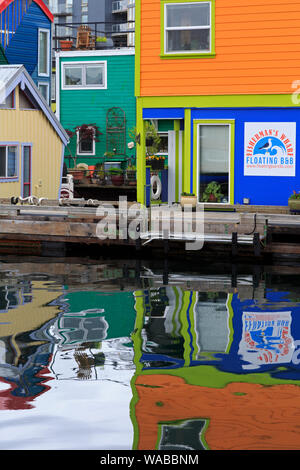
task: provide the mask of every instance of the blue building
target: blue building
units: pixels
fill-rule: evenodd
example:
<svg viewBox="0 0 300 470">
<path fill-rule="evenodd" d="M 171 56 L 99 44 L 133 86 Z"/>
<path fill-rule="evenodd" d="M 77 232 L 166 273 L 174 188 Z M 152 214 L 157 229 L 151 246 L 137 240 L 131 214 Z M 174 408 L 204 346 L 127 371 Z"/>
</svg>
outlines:
<svg viewBox="0 0 300 470">
<path fill-rule="evenodd" d="M 45 99 L 49 104 L 51 93 L 51 29 L 53 20 L 53 16 L 42 0 L 0 0 L 0 43 L 4 50 L 7 59 L 10 64 L 20 64 L 24 65 Z"/>
</svg>

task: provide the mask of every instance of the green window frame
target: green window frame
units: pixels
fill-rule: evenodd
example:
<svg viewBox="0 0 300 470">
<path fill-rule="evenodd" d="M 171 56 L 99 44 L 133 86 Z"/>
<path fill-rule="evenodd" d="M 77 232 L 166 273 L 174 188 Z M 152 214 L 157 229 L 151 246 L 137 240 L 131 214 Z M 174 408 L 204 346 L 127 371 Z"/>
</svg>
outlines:
<svg viewBox="0 0 300 470">
<path fill-rule="evenodd" d="M 160 58 L 165 59 L 192 58 L 211 58 L 215 57 L 215 0 L 161 0 L 161 51 Z M 177 26 L 173 27 L 168 27 L 167 24 L 168 6 L 183 5 L 187 5 L 189 4 L 209 4 L 210 8 L 210 12 L 209 25 L 205 25 L 181 27 Z M 192 33 L 194 31 L 207 30 L 209 29 L 210 48 L 207 50 L 194 50 L 190 49 L 177 51 L 167 51 L 167 34 L 171 32 L 178 32 L 181 30 Z"/>
</svg>

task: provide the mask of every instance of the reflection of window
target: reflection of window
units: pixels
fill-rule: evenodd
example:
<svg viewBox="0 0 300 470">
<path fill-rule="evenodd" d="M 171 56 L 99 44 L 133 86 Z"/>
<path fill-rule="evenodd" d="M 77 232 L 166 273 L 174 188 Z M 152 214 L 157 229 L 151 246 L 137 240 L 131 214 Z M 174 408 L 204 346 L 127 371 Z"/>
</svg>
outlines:
<svg viewBox="0 0 300 470">
<path fill-rule="evenodd" d="M 63 89 L 80 89 L 85 88 L 89 89 L 98 88 L 106 88 L 106 64 L 103 62 L 93 62 L 89 64 L 84 63 L 68 64 L 64 64 L 63 69 Z"/>
<path fill-rule="evenodd" d="M 163 40 L 164 44 L 163 54 L 181 54 L 189 53 L 208 54 L 213 52 L 212 41 L 213 24 L 212 23 L 212 1 L 203 1 L 194 1 L 178 3 L 164 3 L 164 9 L 163 13 L 164 19 L 164 36 Z"/>
<path fill-rule="evenodd" d="M 7 178 L 16 177 L 17 175 L 17 147 L 15 146 L 0 146 L 0 178 L 3 177 Z"/>
<path fill-rule="evenodd" d="M 38 75 L 41 76 L 49 76 L 49 68 L 50 48 L 50 31 L 48 30 L 43 29 L 39 29 L 38 36 Z"/>
<path fill-rule="evenodd" d="M 83 133 L 79 130 L 77 133 L 77 151 L 78 155 L 95 155 L 95 131 L 94 134 L 93 132 L 94 136 L 93 138 L 89 137 L 84 137 Z"/>
</svg>

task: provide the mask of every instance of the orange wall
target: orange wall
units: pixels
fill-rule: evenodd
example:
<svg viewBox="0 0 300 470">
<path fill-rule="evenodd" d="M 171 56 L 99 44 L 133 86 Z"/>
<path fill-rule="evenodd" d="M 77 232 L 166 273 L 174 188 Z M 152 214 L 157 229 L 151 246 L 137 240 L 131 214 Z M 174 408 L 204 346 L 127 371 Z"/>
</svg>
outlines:
<svg viewBox="0 0 300 470">
<path fill-rule="evenodd" d="M 200 58 L 190 59 L 160 59 L 160 0 L 141 0 L 141 96 L 221 95 L 232 94 L 289 94 L 293 92 L 291 85 L 293 81 L 300 80 L 300 0 L 216 0 L 216 57 L 211 59 Z"/>
</svg>

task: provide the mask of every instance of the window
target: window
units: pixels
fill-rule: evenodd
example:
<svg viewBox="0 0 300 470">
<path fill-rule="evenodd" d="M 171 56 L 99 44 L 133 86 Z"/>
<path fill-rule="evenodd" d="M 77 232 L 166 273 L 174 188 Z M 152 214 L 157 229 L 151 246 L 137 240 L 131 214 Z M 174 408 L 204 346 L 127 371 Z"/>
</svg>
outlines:
<svg viewBox="0 0 300 470">
<path fill-rule="evenodd" d="M 15 94 L 14 90 L 4 99 L 3 99 L 0 94 L 0 109 L 14 109 L 15 107 Z"/>
<path fill-rule="evenodd" d="M 80 155 L 88 155 L 92 156 L 95 155 L 95 137 L 91 138 L 92 137 L 84 137 L 80 131 L 77 131 L 77 154 Z"/>
<path fill-rule="evenodd" d="M 214 55 L 214 0 L 206 1 L 202 0 L 181 1 L 175 1 L 171 3 L 166 1 L 162 1 L 162 15 L 163 27 L 162 50 L 162 56 L 180 57 L 189 56 L 205 56 Z"/>
<path fill-rule="evenodd" d="M 101 88 L 106 89 L 106 62 L 93 62 L 89 63 L 73 63 L 63 64 L 62 72 L 63 74 L 62 81 L 64 90 L 71 89 L 94 89 Z"/>
<path fill-rule="evenodd" d="M 46 29 L 39 29 L 38 32 L 38 75 L 41 76 L 49 76 L 49 70 L 50 48 L 50 31 Z"/>
<path fill-rule="evenodd" d="M 49 104 L 49 84 L 47 83 L 40 83 L 42 82 L 38 83 L 38 88 L 41 94 L 48 104 Z"/>
<path fill-rule="evenodd" d="M 228 203 L 230 199 L 230 188 L 229 184 L 230 174 L 230 124 L 203 124 L 198 125 L 198 132 L 199 184 L 199 194 L 201 202 Z M 209 193 L 212 186 L 219 189 Z"/>
<path fill-rule="evenodd" d="M 0 178 L 16 178 L 17 176 L 17 146 L 1 145 L 0 146 Z"/>
<path fill-rule="evenodd" d="M 26 144 L 23 148 L 23 173 L 22 177 L 23 185 L 23 190 L 22 195 L 23 197 L 27 197 L 31 195 L 31 146 L 27 145 Z"/>
</svg>

